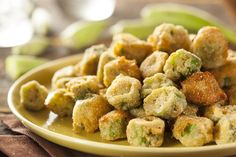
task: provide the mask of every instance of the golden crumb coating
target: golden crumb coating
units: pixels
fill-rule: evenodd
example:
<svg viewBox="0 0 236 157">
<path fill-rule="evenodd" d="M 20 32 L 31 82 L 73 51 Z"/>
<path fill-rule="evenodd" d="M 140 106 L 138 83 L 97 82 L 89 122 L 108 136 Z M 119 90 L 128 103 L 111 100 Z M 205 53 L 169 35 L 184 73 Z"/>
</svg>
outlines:
<svg viewBox="0 0 236 157">
<path fill-rule="evenodd" d="M 150 55 L 142 62 L 140 66 L 140 70 L 142 74 L 143 78 L 149 77 L 154 75 L 154 74 L 163 72 L 163 68 L 168 57 L 168 54 L 164 52 L 158 51 L 153 52 L 151 55 Z"/>
<path fill-rule="evenodd" d="M 227 96 L 224 92 L 219 86 L 216 80 L 213 75 L 209 72 L 196 72 L 184 81 L 181 84 L 183 89 L 182 90 L 186 97 L 189 102 L 199 105 L 211 105 L 219 101 L 223 100 L 227 100 Z"/>
<path fill-rule="evenodd" d="M 173 136 L 178 140 L 185 146 L 202 146 L 213 141 L 213 122 L 209 119 L 204 117 L 188 116 L 179 116 L 174 125 L 173 132 Z"/>
<path fill-rule="evenodd" d="M 87 99 L 81 100 L 77 100 L 73 110 L 72 118 L 73 122 L 73 130 L 74 132 L 79 134 L 80 132 L 84 130 L 89 133 L 93 133 L 94 132 L 98 129 L 99 125 L 98 120 L 99 122 L 99 118 L 100 118 L 107 113 L 112 110 L 112 108 L 109 104 L 106 99 L 99 95 L 93 94 L 91 94 Z"/>
<path fill-rule="evenodd" d="M 108 63 L 104 66 L 104 76 L 103 81 L 105 86 L 108 87 L 116 77 L 117 76 L 120 74 L 127 75 L 135 78 L 139 80 L 141 80 L 141 73 L 135 61 L 133 60 L 128 60 L 124 57 L 119 57 L 114 60 Z"/>
<path fill-rule="evenodd" d="M 225 38 L 222 32 L 218 28 L 211 26 L 207 26 L 200 29 L 197 34 L 193 41 L 191 48 L 193 53 L 202 59 L 203 67 L 207 69 L 216 68 L 221 66 L 225 64 L 228 54 L 227 49 L 228 51 L 228 43 Z"/>
<path fill-rule="evenodd" d="M 148 38 L 148 42 L 152 44 L 154 50 L 158 50 L 166 52 L 170 53 L 169 54 L 177 50 L 182 48 L 189 51 L 191 42 L 189 37 L 188 32 L 185 28 L 179 25 L 176 25 L 165 23 L 156 27 L 153 33 Z"/>
</svg>

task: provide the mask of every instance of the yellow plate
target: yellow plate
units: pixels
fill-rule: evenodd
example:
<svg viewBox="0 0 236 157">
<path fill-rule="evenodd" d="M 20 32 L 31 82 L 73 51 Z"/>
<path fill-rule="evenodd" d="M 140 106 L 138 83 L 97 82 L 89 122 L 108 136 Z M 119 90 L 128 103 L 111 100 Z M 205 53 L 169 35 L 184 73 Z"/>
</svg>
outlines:
<svg viewBox="0 0 236 157">
<path fill-rule="evenodd" d="M 172 139 L 165 140 L 163 147 L 157 148 L 150 148 L 129 146 L 125 140 L 118 141 L 112 142 L 107 142 L 100 139 L 99 133 L 92 134 L 82 133 L 81 135 L 77 135 L 72 132 L 72 122 L 71 118 L 66 118 L 60 119 L 54 114 L 46 110 L 38 112 L 31 112 L 26 110 L 20 105 L 19 90 L 21 85 L 31 80 L 36 80 L 50 88 L 50 83 L 53 73 L 57 70 L 65 66 L 75 64 L 81 59 L 81 55 L 76 55 L 74 56 L 68 57 L 53 61 L 38 67 L 32 70 L 24 75 L 13 84 L 9 91 L 8 96 L 8 103 L 11 110 L 22 122 L 23 124 L 35 133 L 44 138 L 50 141 L 58 144 L 72 149 L 81 151 L 100 155 L 115 156 L 132 156 L 136 157 L 151 156 L 162 156 L 160 157 L 169 156 L 193 157 L 206 156 L 227 156 L 231 155 L 236 154 L 236 143 L 232 144 L 218 145 L 209 145 L 201 147 L 183 147 L 177 142 Z"/>
</svg>

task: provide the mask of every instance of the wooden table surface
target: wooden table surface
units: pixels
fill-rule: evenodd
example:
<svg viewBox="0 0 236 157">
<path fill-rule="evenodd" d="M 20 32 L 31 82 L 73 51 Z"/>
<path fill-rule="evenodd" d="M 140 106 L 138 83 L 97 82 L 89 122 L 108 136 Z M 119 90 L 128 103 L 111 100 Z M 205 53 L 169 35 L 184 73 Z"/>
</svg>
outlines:
<svg viewBox="0 0 236 157">
<path fill-rule="evenodd" d="M 195 1 L 185 0 L 169 0 L 168 2 L 176 2 L 197 7 L 207 11 L 218 18 L 222 21 L 227 25 L 235 29 L 236 19 L 236 10 L 234 10 L 233 0 L 199 0 Z M 139 17 L 139 13 L 142 7 L 149 3 L 162 3 L 167 1 L 164 0 L 117 0 L 117 3 L 115 11 L 112 17 L 112 21 L 116 21 L 120 19 L 135 18 Z M 10 48 L 0 48 L 0 112 L 8 112 L 7 101 L 7 93 L 9 88 L 13 82 L 6 74 L 4 70 L 5 69 L 4 64 L 5 57 L 10 54 Z M 38 0 L 38 5 L 47 9 L 48 9 L 53 16 L 54 21 L 53 21 L 55 32 L 59 32 L 74 20 L 62 14 L 62 13 L 55 3 L 55 0 Z M 42 56 L 46 58 L 53 59 L 59 58 L 64 56 L 71 55 L 71 53 L 57 48 L 56 50 L 55 48 L 50 51 Z M 131 8 L 132 5 L 132 10 Z"/>
</svg>

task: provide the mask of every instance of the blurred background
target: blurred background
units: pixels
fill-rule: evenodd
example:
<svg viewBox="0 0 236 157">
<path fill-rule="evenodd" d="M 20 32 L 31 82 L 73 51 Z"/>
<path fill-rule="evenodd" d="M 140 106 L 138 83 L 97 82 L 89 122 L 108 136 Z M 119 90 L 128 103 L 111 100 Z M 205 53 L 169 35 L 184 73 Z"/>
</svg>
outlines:
<svg viewBox="0 0 236 157">
<path fill-rule="evenodd" d="M 156 26 L 164 22 L 168 22 L 183 25 L 191 33 L 196 33 L 199 28 L 206 25 L 214 25 L 220 28 L 228 40 L 232 49 L 236 48 L 236 0 L 200 0 L 196 1 L 184 0 L 168 0 L 168 4 L 166 0 L 0 0 L 0 111 L 4 112 L 8 112 L 6 99 L 8 90 L 13 81 L 29 70 L 50 60 L 74 54 L 83 52 L 84 49 L 92 44 L 104 42 L 108 44 L 114 33 L 125 32 L 129 32 L 145 40 Z"/>
</svg>

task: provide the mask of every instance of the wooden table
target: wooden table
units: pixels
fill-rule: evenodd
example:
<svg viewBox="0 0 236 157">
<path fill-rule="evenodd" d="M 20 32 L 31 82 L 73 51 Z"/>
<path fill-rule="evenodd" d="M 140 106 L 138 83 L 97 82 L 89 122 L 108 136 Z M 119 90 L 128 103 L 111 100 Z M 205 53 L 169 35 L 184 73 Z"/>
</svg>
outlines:
<svg viewBox="0 0 236 157">
<path fill-rule="evenodd" d="M 168 2 L 176 2 L 185 4 L 197 7 L 207 11 L 215 16 L 221 20 L 225 23 L 230 27 L 234 28 L 236 21 L 236 10 L 232 9 L 236 6 L 233 0 L 203 0 L 192 1 L 188 0 L 169 0 Z M 167 1 L 163 0 L 117 0 L 116 8 L 112 18 L 114 22 L 115 21 L 120 19 L 129 18 L 135 18 L 139 17 L 139 13 L 142 7 L 150 3 L 162 3 Z M 5 57 L 10 54 L 10 49 L 6 48 L 0 48 L 0 113 L 9 112 L 7 105 L 7 93 L 9 88 L 13 82 L 13 81 L 9 79 L 4 70 L 5 69 L 4 64 Z M 58 7 L 54 4 L 56 0 L 42 0 L 38 2 L 38 5 L 47 9 L 52 13 L 54 21 L 53 20 L 55 31 L 57 32 L 61 31 L 64 27 L 73 21 L 73 19 L 67 17 L 61 13 Z M 53 49 L 47 53 L 42 56 L 46 58 L 53 59 L 59 58 L 64 56 L 71 55 L 71 53 L 57 48 L 58 49 Z M 0 126 L 0 134 L 1 132 L 1 124 Z M 132 5 L 132 10 L 131 8 Z"/>
</svg>

